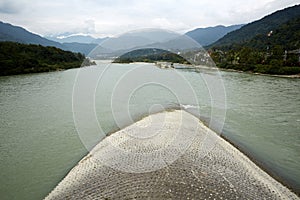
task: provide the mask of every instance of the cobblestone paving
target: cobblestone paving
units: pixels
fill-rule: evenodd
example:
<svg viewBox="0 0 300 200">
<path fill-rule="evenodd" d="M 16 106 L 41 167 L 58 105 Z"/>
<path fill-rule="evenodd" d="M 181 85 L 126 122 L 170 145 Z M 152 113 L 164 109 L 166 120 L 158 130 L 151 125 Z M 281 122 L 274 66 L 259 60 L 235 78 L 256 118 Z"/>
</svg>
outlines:
<svg viewBox="0 0 300 200">
<path fill-rule="evenodd" d="M 155 114 L 145 118 L 138 122 L 109 136 L 102 141 L 84 158 L 70 172 L 45 199 L 300 199 L 294 194 L 259 168 L 243 154 L 201 123 L 198 119 L 184 111 L 173 111 Z"/>
</svg>

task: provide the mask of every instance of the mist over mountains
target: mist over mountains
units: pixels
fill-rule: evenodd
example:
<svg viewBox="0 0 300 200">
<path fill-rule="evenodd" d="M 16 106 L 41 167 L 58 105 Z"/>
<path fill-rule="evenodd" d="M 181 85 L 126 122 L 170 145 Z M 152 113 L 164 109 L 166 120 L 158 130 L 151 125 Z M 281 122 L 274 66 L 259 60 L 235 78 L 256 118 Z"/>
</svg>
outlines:
<svg viewBox="0 0 300 200">
<path fill-rule="evenodd" d="M 221 25 L 213 27 L 202 28 L 198 28 L 193 30 L 186 33 L 185 34 L 193 39 L 203 46 L 206 46 L 211 44 L 215 42 L 224 36 L 228 33 L 241 28 L 244 25 L 242 24 L 238 25 L 226 26 Z"/>
<path fill-rule="evenodd" d="M 35 44 L 45 46 L 51 46 L 70 51 L 74 52 L 78 52 L 82 53 L 86 55 L 99 44 L 95 44 L 91 43 L 90 44 L 74 42 L 68 43 L 62 43 L 50 40 L 39 35 L 32 33 L 21 27 L 2 22 L 0 22 L 0 41 L 7 41 L 16 42 L 24 44 Z"/>
<path fill-rule="evenodd" d="M 97 44 L 101 44 L 104 40 L 108 39 L 108 37 L 102 38 L 96 38 L 89 35 L 71 35 L 63 36 L 65 35 L 60 35 L 58 36 L 46 36 L 45 38 L 56 42 L 63 43 L 77 43 L 92 44 L 90 43 Z"/>
<path fill-rule="evenodd" d="M 71 34 L 43 37 L 39 35 L 32 33 L 21 27 L 2 22 L 0 22 L 0 41 L 9 41 L 27 44 L 36 44 L 44 46 L 53 46 L 65 50 L 82 53 L 87 55 L 101 43 L 101 51 L 97 53 L 107 54 L 124 49 L 129 49 L 139 47 L 144 47 L 151 44 L 157 47 L 161 46 L 162 47 L 176 49 L 181 49 L 185 46 L 190 46 L 184 44 L 183 37 L 179 34 L 165 30 L 155 29 L 148 29 L 129 32 L 117 37 L 108 38 L 97 38 L 87 35 L 77 35 Z M 193 31 L 188 32 L 185 37 L 189 36 L 190 37 L 202 45 L 206 45 L 211 43 L 222 36 L 229 31 L 240 27 L 240 25 L 229 27 L 221 26 L 197 29 Z"/>
<path fill-rule="evenodd" d="M 248 41 L 258 35 L 265 35 L 269 32 L 283 25 L 292 19 L 299 18 L 300 16 L 300 5 L 295 6 L 278 11 L 263 18 L 245 25 L 219 26 L 203 28 L 197 28 L 182 35 L 165 30 L 157 29 L 143 29 L 136 31 L 132 31 L 115 37 L 105 38 L 96 38 L 89 35 L 72 34 L 68 33 L 56 36 L 42 37 L 39 35 L 32 33 L 21 27 L 2 22 L 0 22 L 0 41 L 9 41 L 27 44 L 36 44 L 44 46 L 53 46 L 65 50 L 82 53 L 86 55 L 90 55 L 94 57 L 110 57 L 118 55 L 132 49 L 149 47 L 150 48 L 159 48 L 173 50 L 180 50 L 199 45 L 213 47 L 219 46 L 218 47 L 241 43 Z"/>
</svg>

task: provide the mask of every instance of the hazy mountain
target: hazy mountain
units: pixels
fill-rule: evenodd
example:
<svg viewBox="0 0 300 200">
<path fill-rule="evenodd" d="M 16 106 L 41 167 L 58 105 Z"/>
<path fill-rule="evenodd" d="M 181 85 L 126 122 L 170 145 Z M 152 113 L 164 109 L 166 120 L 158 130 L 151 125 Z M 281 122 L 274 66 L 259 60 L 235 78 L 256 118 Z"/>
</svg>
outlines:
<svg viewBox="0 0 300 200">
<path fill-rule="evenodd" d="M 201 45 L 194 40 L 189 37 L 185 35 L 177 35 L 177 37 L 163 42 L 155 43 L 144 46 L 143 48 L 158 48 L 171 51 L 180 51 L 197 49 L 201 48 Z"/>
<path fill-rule="evenodd" d="M 63 48 L 63 45 L 57 42 L 52 41 L 44 38 L 36 34 L 30 32 L 21 27 L 11 25 L 11 24 L 0 22 L 0 41 L 9 41 L 22 43 L 27 44 L 39 44 L 43 46 L 52 46 L 60 48 Z"/>
<path fill-rule="evenodd" d="M 130 32 L 123 34 L 118 37 L 114 38 L 110 38 L 104 41 L 101 45 L 102 47 L 113 50 L 131 49 L 137 47 L 141 46 L 145 46 L 153 43 L 164 42 L 175 38 L 178 37 L 178 34 L 171 32 L 163 30 L 153 29 L 144 29 L 146 30 L 141 30 Z"/>
<path fill-rule="evenodd" d="M 92 43 L 99 44 L 103 42 L 103 41 L 107 39 L 107 37 L 103 38 L 95 38 L 91 36 L 87 35 L 71 35 L 69 36 L 64 36 L 50 37 L 46 37 L 47 39 L 55 41 L 61 43 L 85 43 L 89 44 Z"/>
<path fill-rule="evenodd" d="M 166 30 L 160 29 L 146 29 L 142 30 L 132 31 L 124 34 L 121 36 L 128 36 L 145 38 L 146 39 L 153 42 L 164 42 L 175 38 L 179 36 L 179 34 L 177 33 Z"/>
<path fill-rule="evenodd" d="M 7 23 L 0 22 L 0 41 L 8 41 L 21 43 L 28 44 L 36 44 L 44 46 L 53 46 L 64 50 L 68 50 L 70 51 L 83 53 L 86 55 L 93 49 L 98 45 L 96 44 L 74 43 L 64 43 L 62 44 L 42 37 L 36 34 L 32 33 L 21 27 L 12 25 Z"/>
<path fill-rule="evenodd" d="M 285 23 L 296 18 L 300 17 L 300 5 L 296 5 L 296 6 L 291 7 L 281 10 L 275 12 L 261 19 L 245 25 L 239 29 L 229 33 L 219 40 L 211 45 L 212 46 L 226 46 L 234 44 L 240 44 L 247 41 L 251 40 L 253 38 L 258 35 L 266 35 L 280 26 Z"/>
<path fill-rule="evenodd" d="M 139 46 L 143 46 L 144 45 L 153 43 L 153 41 L 143 37 L 137 36 L 126 35 L 122 35 L 122 36 L 115 38 L 111 38 L 108 40 L 104 41 L 101 45 L 102 47 L 116 51 L 116 50 L 129 49 Z"/>
<path fill-rule="evenodd" d="M 80 35 L 70 35 L 72 36 L 60 37 L 46 37 L 47 39 L 55 41 L 61 43 L 71 43 L 75 42 L 80 43 L 93 43 L 91 42 L 95 40 L 96 39 L 90 36 Z"/>
<path fill-rule="evenodd" d="M 211 44 L 224 36 L 228 33 L 238 29 L 242 27 L 244 25 L 239 25 L 225 26 L 219 25 L 219 26 L 203 28 L 198 28 L 193 30 L 186 33 L 185 34 L 193 39 L 203 46 L 207 46 L 207 45 Z"/>
<path fill-rule="evenodd" d="M 64 50 L 68 50 L 74 52 L 79 52 L 84 54 L 87 55 L 95 48 L 99 45 L 97 44 L 92 43 L 86 44 L 88 43 L 81 43 L 74 42 L 70 43 L 63 43 L 62 45 Z"/>
<path fill-rule="evenodd" d="M 102 38 L 97 38 L 92 41 L 92 43 L 100 44 L 106 40 L 110 38 L 109 37 L 106 37 Z"/>
<path fill-rule="evenodd" d="M 92 52 L 91 56 L 99 58 L 119 56 L 129 51 L 140 48 L 146 48 L 151 47 L 155 44 L 160 44 L 164 42 L 169 41 L 181 35 L 175 33 L 163 30 L 155 29 L 143 29 L 145 30 L 140 30 L 126 33 L 114 38 L 109 38 L 104 41 Z"/>
</svg>

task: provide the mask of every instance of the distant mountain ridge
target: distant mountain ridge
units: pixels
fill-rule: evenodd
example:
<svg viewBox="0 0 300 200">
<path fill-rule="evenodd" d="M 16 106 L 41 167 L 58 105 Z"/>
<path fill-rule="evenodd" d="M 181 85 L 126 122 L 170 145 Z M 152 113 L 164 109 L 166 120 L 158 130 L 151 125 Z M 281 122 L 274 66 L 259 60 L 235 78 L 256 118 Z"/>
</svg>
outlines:
<svg viewBox="0 0 300 200">
<path fill-rule="evenodd" d="M 228 33 L 241 28 L 244 25 L 243 24 L 237 25 L 227 26 L 219 25 L 214 27 L 200 28 L 195 29 L 184 34 L 190 37 L 199 43 L 200 45 L 205 46 L 209 45 L 215 42 L 224 36 Z"/>
<path fill-rule="evenodd" d="M 211 45 L 212 47 L 217 46 L 226 46 L 236 44 L 240 44 L 244 42 L 246 42 L 254 38 L 255 36 L 260 35 L 266 35 L 277 28 L 281 25 L 300 16 L 300 5 L 297 5 L 277 11 L 271 14 L 266 16 L 259 20 L 250 23 L 246 25 L 245 25 L 239 29 L 231 32 L 226 35 Z"/>
<path fill-rule="evenodd" d="M 22 43 L 27 44 L 38 44 L 44 46 L 53 46 L 59 48 L 63 48 L 63 44 L 62 46 L 61 44 L 44 38 L 36 34 L 30 32 L 23 28 L 18 26 L 14 26 L 8 23 L 0 22 L 0 41 L 9 41 Z"/>
<path fill-rule="evenodd" d="M 46 37 L 47 39 L 61 43 L 80 43 L 91 44 L 91 43 L 95 44 L 99 44 L 103 42 L 104 40 L 108 39 L 108 37 L 100 38 L 95 38 L 91 36 L 87 35 L 69 35 L 71 36 L 67 36 L 49 37 L 51 36 Z"/>
<path fill-rule="evenodd" d="M 99 44 L 93 44 L 71 43 L 61 43 L 53 41 L 50 40 L 42 37 L 36 34 L 32 33 L 21 27 L 12 25 L 8 23 L 0 22 L 0 41 L 7 41 L 16 42 L 24 44 L 35 44 L 45 46 L 51 46 L 59 48 L 65 50 L 82 53 L 86 55 L 93 49 Z"/>
<path fill-rule="evenodd" d="M 106 40 L 95 49 L 91 52 L 90 57 L 95 58 L 109 58 L 118 57 L 130 51 L 141 49 L 151 48 L 158 49 L 162 49 L 170 51 L 175 51 L 177 52 L 190 49 L 200 48 L 201 46 L 194 40 L 187 36 L 165 30 L 157 29 L 142 29 L 135 31 L 126 33 L 119 36 L 115 38 L 110 38 Z"/>
<path fill-rule="evenodd" d="M 97 53 L 109 53 L 123 49 L 128 49 L 138 47 L 144 47 L 151 44 L 156 44 L 157 47 L 161 46 L 173 49 L 179 49 L 183 46 L 190 46 L 190 40 L 188 45 L 184 44 L 187 39 L 179 38 L 179 34 L 159 29 L 132 31 L 115 38 L 96 38 L 86 35 L 73 35 L 68 33 L 69 36 L 50 37 L 45 38 L 33 33 L 32 33 L 21 27 L 12 25 L 8 23 L 0 22 L 0 41 L 9 41 L 27 44 L 36 44 L 44 46 L 53 46 L 65 50 L 82 53 L 87 55 L 100 44 L 102 45 L 101 52 Z M 243 25 L 228 26 L 230 27 L 221 26 L 196 29 L 185 34 L 204 45 L 208 44 L 230 31 L 236 29 Z"/>
</svg>

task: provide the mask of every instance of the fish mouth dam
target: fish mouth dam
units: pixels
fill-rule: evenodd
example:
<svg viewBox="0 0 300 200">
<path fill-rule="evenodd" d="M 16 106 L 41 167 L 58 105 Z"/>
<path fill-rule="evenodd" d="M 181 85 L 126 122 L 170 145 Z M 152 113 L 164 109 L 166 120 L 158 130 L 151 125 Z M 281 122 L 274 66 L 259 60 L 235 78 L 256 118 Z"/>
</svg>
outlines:
<svg viewBox="0 0 300 200">
<path fill-rule="evenodd" d="M 66 176 L 45 199 L 165 199 L 299 199 L 299 197 L 269 175 L 252 162 L 249 158 L 206 126 L 194 116 L 182 110 L 171 111 L 152 114 L 129 126 L 106 137 L 93 148 L 91 152 L 82 159 Z"/>
</svg>

